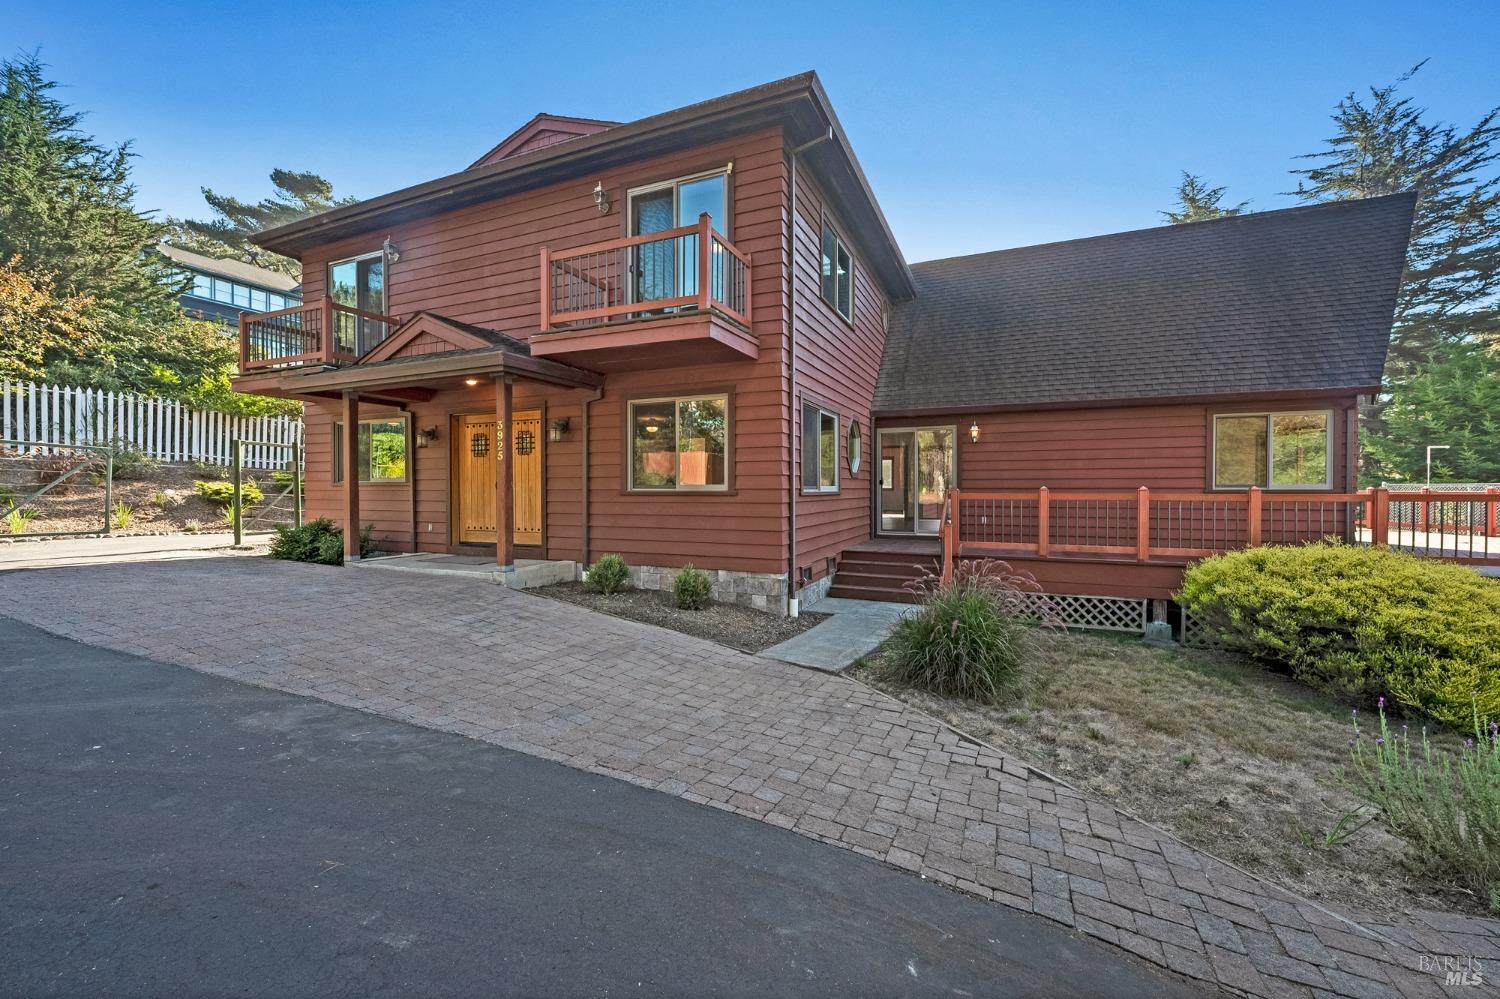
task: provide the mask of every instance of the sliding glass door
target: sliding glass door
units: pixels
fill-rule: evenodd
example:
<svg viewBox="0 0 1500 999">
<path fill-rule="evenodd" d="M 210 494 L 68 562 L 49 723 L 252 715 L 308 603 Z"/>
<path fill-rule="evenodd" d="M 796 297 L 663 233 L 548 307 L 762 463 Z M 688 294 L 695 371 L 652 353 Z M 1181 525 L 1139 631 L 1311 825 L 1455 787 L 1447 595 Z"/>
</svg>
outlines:
<svg viewBox="0 0 1500 999">
<path fill-rule="evenodd" d="M 727 173 L 718 172 L 708 175 L 678 180 L 632 191 L 629 197 L 630 234 L 640 236 L 696 224 L 701 213 L 708 213 L 716 230 L 729 237 Z M 694 236 L 641 243 L 636 247 L 632 261 L 634 278 L 631 288 L 634 302 L 647 302 L 697 294 L 699 285 L 699 249 Z"/>
<path fill-rule="evenodd" d="M 366 312 L 380 314 L 385 313 L 384 253 L 378 253 L 331 263 L 328 269 L 329 297 L 336 303 Z M 341 351 L 362 355 L 381 341 L 389 332 L 386 323 L 342 313 L 335 317 L 335 341 Z"/>
<path fill-rule="evenodd" d="M 943 503 L 947 492 L 956 484 L 956 427 L 930 427 L 879 431 L 879 529 L 881 533 L 931 535 L 938 533 Z"/>
</svg>

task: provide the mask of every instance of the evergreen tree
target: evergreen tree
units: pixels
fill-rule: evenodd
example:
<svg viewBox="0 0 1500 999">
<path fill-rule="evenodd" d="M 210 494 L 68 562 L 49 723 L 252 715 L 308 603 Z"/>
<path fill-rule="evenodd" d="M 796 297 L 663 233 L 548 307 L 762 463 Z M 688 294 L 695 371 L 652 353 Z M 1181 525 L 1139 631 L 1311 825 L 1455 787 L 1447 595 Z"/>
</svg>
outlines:
<svg viewBox="0 0 1500 999">
<path fill-rule="evenodd" d="M 32 55 L 0 63 L 0 258 L 34 279 L 42 279 L 62 298 L 86 295 L 124 324 L 139 319 L 161 322 L 173 316 L 177 291 L 162 264 L 144 252 L 160 238 L 162 227 L 133 209 L 135 190 L 129 180 L 130 144 L 107 148 L 79 129 L 81 117 L 51 95 L 57 84 L 46 79 L 43 65 Z"/>
<path fill-rule="evenodd" d="M 214 217 L 208 220 L 169 220 L 173 243 L 215 257 L 241 260 L 300 278 L 300 265 L 297 261 L 259 248 L 249 242 L 250 237 L 261 231 L 353 202 L 353 198 L 335 199 L 331 182 L 314 173 L 275 169 L 270 174 L 274 194 L 258 202 L 250 203 L 203 188 L 202 193 Z"/>
<path fill-rule="evenodd" d="M 1500 355 L 1475 343 L 1448 344 L 1442 356 L 1417 364 L 1394 380 L 1389 401 L 1382 409 L 1379 433 L 1367 434 L 1363 444 L 1368 481 L 1420 481 L 1424 473 L 1427 445 L 1447 445 L 1449 450 L 1434 453 L 1433 473 L 1435 481 L 1500 483 L 1500 369 Z"/>
<path fill-rule="evenodd" d="M 1372 89 L 1366 99 L 1351 92 L 1338 104 L 1333 116 L 1335 131 L 1323 150 L 1300 157 L 1313 164 L 1293 172 L 1301 177 L 1294 194 L 1306 201 L 1354 199 L 1415 190 L 1418 197 L 1410 247 L 1396 310 L 1391 357 L 1393 377 L 1416 365 L 1446 359 L 1449 344 L 1500 339 L 1500 173 L 1496 168 L 1500 153 L 1494 144 L 1500 133 L 1500 106 L 1466 129 L 1426 121 L 1426 111 L 1399 95 L 1399 90 L 1421 67 L 1421 63 L 1391 85 Z"/>
<path fill-rule="evenodd" d="M 1202 221 L 1242 214 L 1248 205 L 1248 201 L 1231 206 L 1221 205 L 1227 187 L 1210 187 L 1199 177 L 1184 170 L 1177 194 L 1178 203 L 1176 209 L 1162 212 L 1162 216 L 1171 224 Z"/>
</svg>

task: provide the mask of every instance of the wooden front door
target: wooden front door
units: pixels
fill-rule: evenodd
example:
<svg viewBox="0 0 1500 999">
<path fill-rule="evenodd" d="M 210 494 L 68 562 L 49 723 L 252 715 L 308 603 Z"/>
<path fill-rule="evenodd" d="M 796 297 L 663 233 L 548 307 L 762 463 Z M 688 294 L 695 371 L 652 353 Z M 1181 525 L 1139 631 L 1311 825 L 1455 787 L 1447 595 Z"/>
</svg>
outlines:
<svg viewBox="0 0 1500 999">
<path fill-rule="evenodd" d="M 454 541 L 461 543 L 496 543 L 495 498 L 498 472 L 497 451 L 499 444 L 495 417 L 491 414 L 472 414 L 453 417 L 452 445 L 454 474 L 452 486 L 454 529 Z M 543 442 L 540 411 L 515 412 L 508 444 L 511 458 L 514 462 L 514 492 L 513 539 L 516 545 L 541 546 L 543 539 L 542 497 Z"/>
</svg>

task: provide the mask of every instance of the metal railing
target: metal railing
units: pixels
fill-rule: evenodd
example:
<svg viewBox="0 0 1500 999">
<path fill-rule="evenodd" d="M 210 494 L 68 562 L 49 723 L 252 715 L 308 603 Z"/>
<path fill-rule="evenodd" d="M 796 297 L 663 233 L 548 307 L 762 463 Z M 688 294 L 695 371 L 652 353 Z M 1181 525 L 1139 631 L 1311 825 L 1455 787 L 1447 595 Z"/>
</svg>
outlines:
<svg viewBox="0 0 1500 999">
<path fill-rule="evenodd" d="M 751 320 L 751 259 L 713 229 L 710 215 L 702 214 L 695 225 L 606 241 L 560 252 L 543 247 L 540 254 L 541 330 L 547 331 L 692 310 L 707 311 L 712 309 L 748 327 Z"/>
<path fill-rule="evenodd" d="M 398 324 L 397 318 L 364 311 L 326 299 L 285 309 L 256 314 L 240 313 L 240 371 L 287 368 L 315 364 L 352 363 L 383 341 Z"/>
</svg>

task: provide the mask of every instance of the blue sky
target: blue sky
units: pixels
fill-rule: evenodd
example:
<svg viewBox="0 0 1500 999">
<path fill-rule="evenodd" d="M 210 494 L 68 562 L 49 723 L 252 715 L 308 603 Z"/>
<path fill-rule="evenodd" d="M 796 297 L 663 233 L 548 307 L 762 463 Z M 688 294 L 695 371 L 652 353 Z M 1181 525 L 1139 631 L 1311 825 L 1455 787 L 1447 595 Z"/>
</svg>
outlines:
<svg viewBox="0 0 1500 999">
<path fill-rule="evenodd" d="M 134 140 L 141 208 L 202 216 L 201 185 L 253 199 L 269 194 L 266 174 L 275 166 L 316 170 L 344 193 L 368 197 L 460 169 L 537 111 L 629 120 L 812 68 L 818 71 L 910 261 L 1156 225 L 1183 169 L 1192 169 L 1260 209 L 1290 206 L 1292 156 L 1316 149 L 1329 132 L 1329 112 L 1344 93 L 1393 80 L 1418 60 L 1431 59 L 1407 91 L 1439 118 L 1467 125 L 1500 100 L 1493 45 L 1500 34 L 1500 3 L 1198 3 L 960 4 L 899 2 L 714 5 L 651 3 L 632 21 L 624 4 L 395 2 L 133 3 L 10 0 L 0 21 L 0 52 L 39 50 L 72 105 L 89 111 L 88 127 L 107 141 Z"/>
</svg>

